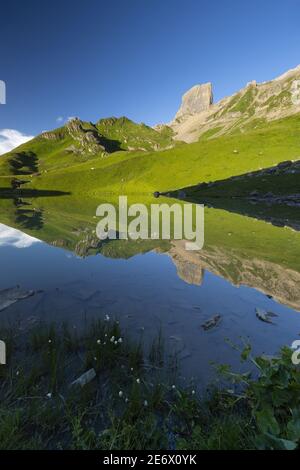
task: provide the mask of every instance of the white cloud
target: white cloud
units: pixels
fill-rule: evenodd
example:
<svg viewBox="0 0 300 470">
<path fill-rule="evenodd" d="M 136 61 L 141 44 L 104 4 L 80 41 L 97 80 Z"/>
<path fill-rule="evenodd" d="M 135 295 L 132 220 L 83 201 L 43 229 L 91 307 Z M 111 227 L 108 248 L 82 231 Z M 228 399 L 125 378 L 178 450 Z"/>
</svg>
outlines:
<svg viewBox="0 0 300 470">
<path fill-rule="evenodd" d="M 3 224 L 0 224 L 0 247 L 11 246 L 18 248 L 26 248 L 31 246 L 36 243 L 40 243 L 40 240 L 30 236 L 20 231 L 7 226 Z"/>
<path fill-rule="evenodd" d="M 16 130 L 10 129 L 0 129 L 0 155 L 4 154 L 4 153 L 8 152 L 22 144 L 32 139 L 34 137 L 32 136 L 26 135 Z"/>
<path fill-rule="evenodd" d="M 61 116 L 60 116 L 56 118 L 56 122 L 60 123 L 64 121 L 64 118 Z"/>
</svg>

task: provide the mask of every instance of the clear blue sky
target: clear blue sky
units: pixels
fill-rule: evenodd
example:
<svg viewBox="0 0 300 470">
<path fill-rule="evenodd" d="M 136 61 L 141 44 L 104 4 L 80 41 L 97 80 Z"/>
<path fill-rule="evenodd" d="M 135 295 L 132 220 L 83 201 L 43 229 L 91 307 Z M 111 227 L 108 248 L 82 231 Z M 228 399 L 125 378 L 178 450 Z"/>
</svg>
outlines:
<svg viewBox="0 0 300 470">
<path fill-rule="evenodd" d="M 0 107 L 0 129 L 7 128 L 34 135 L 46 129 L 58 127 L 56 119 L 60 117 L 78 116 L 86 120 L 97 121 L 100 117 L 126 115 L 136 121 L 151 124 L 169 121 L 176 113 L 182 93 L 196 83 L 212 81 L 216 100 L 233 93 L 252 79 L 262 81 L 270 79 L 300 63 L 300 0 L 210 0 L 111 0 L 11 0 L 1 3 L 0 34 L 0 78 L 7 83 L 7 104 Z"/>
</svg>

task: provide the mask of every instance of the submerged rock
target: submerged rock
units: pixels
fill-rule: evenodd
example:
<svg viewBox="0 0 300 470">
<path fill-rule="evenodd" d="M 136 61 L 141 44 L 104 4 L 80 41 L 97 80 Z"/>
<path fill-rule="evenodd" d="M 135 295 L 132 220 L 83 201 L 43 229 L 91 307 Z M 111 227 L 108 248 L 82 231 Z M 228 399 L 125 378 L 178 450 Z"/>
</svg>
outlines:
<svg viewBox="0 0 300 470">
<path fill-rule="evenodd" d="M 270 318 L 278 316 L 278 315 L 272 312 L 266 312 L 265 310 L 258 308 L 255 309 L 255 310 L 257 318 L 262 321 L 268 323 L 273 323 Z"/>
<path fill-rule="evenodd" d="M 34 295 L 36 293 L 32 290 L 24 290 L 22 289 L 18 286 L 14 287 L 5 289 L 0 291 L 0 311 L 1 311 L 7 308 L 18 301 L 21 300 L 25 299 Z"/>
<path fill-rule="evenodd" d="M 96 377 L 96 373 L 94 367 L 83 374 L 77 379 L 71 383 L 71 386 L 78 386 L 83 387 L 89 383 Z"/>
</svg>

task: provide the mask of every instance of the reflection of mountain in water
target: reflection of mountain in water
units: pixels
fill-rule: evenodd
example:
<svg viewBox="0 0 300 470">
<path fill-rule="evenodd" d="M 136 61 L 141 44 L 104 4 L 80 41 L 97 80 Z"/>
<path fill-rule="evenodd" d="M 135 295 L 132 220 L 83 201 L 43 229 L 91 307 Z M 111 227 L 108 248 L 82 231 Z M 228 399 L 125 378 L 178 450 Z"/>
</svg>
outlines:
<svg viewBox="0 0 300 470">
<path fill-rule="evenodd" d="M 201 285 L 203 278 L 203 269 L 201 265 L 195 257 L 195 253 L 191 251 L 186 251 L 181 241 L 180 245 L 177 241 L 173 241 L 171 249 L 168 253 L 171 257 L 176 267 L 178 276 L 187 283 L 197 285 Z"/>
<path fill-rule="evenodd" d="M 34 204 L 34 210 L 23 203 L 14 204 L 10 201 L 1 201 L 1 223 L 21 229 L 30 235 L 53 245 L 74 252 L 77 256 L 84 257 L 100 254 L 108 258 L 119 258 L 126 259 L 139 254 L 152 251 L 168 253 L 176 266 L 179 277 L 189 284 L 201 285 L 205 269 L 229 281 L 235 285 L 245 285 L 259 290 L 300 311 L 300 293 L 298 289 L 300 282 L 300 233 L 287 229 L 273 226 L 262 221 L 218 209 L 205 209 L 205 245 L 201 251 L 186 251 L 183 241 L 151 240 L 110 240 L 102 241 L 97 238 L 95 231 L 97 222 L 94 215 L 97 202 L 68 201 L 69 205 L 61 198 L 52 198 Z"/>
<path fill-rule="evenodd" d="M 258 259 L 242 259 L 238 254 L 233 251 L 227 251 L 217 248 L 208 251 L 204 250 L 197 252 L 186 251 L 184 247 L 184 242 L 180 241 L 174 241 L 169 252 L 177 268 L 178 276 L 190 284 L 200 285 L 202 280 L 204 271 L 206 270 L 229 281 L 236 286 L 245 285 L 261 291 L 267 295 L 274 297 L 279 302 L 285 304 L 297 310 L 300 310 L 300 292 L 298 288 L 300 284 L 300 273 L 293 270 L 284 268 L 274 263 Z"/>
<path fill-rule="evenodd" d="M 198 251 L 186 251 L 184 241 L 158 241 L 150 240 L 146 241 L 114 240 L 100 241 L 95 233 L 85 232 L 73 248 L 77 256 L 84 257 L 97 254 L 101 254 L 106 257 L 111 258 L 127 259 L 136 255 L 154 250 L 159 253 L 165 253 L 169 255 L 176 267 L 178 276 L 187 283 L 201 286 L 205 270 L 227 280 L 236 286 L 245 285 L 261 291 L 267 295 L 271 296 L 281 303 L 288 305 L 296 310 L 300 310 L 300 292 L 298 288 L 300 284 L 300 273 L 293 269 L 286 268 L 276 263 L 262 259 L 243 256 L 239 251 L 219 246 L 212 247 Z M 62 240 L 54 240 L 53 245 L 69 249 L 69 242 Z"/>
</svg>

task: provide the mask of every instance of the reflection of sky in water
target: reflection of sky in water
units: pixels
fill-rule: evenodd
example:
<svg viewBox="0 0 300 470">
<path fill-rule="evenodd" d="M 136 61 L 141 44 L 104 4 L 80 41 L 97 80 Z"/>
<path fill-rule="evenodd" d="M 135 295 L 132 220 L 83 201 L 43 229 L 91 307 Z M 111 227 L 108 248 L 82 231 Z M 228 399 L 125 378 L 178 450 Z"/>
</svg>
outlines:
<svg viewBox="0 0 300 470">
<path fill-rule="evenodd" d="M 30 236 L 20 231 L 0 223 L 0 247 L 11 246 L 18 248 L 27 248 L 31 246 L 36 243 L 40 243 L 40 240 Z"/>
</svg>

